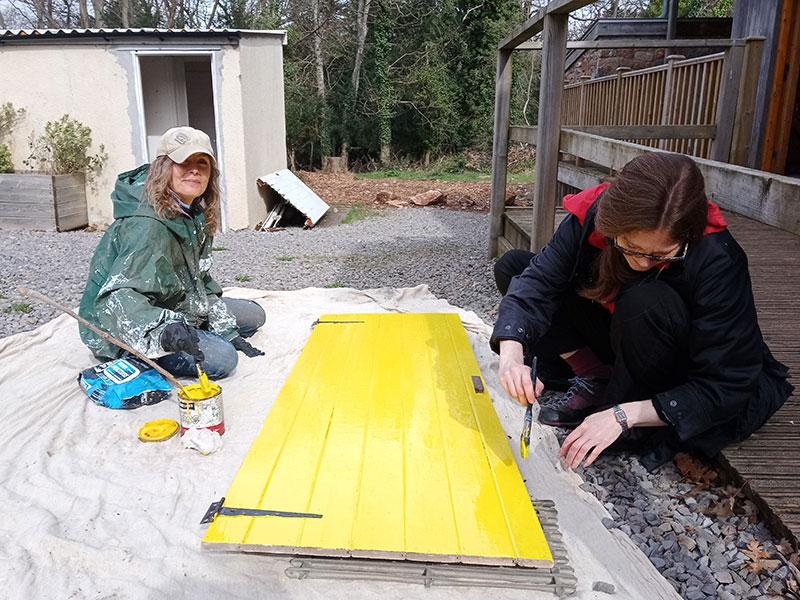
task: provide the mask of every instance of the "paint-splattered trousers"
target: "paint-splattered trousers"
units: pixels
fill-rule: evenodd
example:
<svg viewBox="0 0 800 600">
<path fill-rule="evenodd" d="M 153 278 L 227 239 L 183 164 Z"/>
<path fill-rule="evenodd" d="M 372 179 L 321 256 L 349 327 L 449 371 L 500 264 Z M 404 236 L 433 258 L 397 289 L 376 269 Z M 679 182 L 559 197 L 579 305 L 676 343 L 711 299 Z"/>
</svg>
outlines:
<svg viewBox="0 0 800 600">
<path fill-rule="evenodd" d="M 238 362 L 238 353 L 231 343 L 217 334 L 201 329 L 196 329 L 199 339 L 199 347 L 205 356 L 204 368 L 210 379 L 220 379 L 228 376 L 235 368 Z M 240 335 L 245 338 L 253 335 L 266 322 L 266 316 L 262 307 L 255 302 L 248 300 L 228 298 L 222 298 L 229 312 L 235 317 Z M 178 352 L 159 358 L 157 362 L 172 374 L 179 377 L 193 377 L 197 376 L 196 363 L 194 357 L 184 352 Z"/>
</svg>

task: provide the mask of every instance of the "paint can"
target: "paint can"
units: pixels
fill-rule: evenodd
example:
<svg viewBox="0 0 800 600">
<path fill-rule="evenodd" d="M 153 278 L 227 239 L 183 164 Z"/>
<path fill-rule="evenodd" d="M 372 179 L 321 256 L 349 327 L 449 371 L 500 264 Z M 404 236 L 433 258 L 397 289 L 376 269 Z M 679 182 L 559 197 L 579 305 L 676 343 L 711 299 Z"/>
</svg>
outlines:
<svg viewBox="0 0 800 600">
<path fill-rule="evenodd" d="M 179 421 L 182 435 L 190 428 L 209 429 L 223 435 L 225 431 L 222 392 L 221 387 L 214 383 L 208 383 L 205 390 L 201 384 L 192 384 L 185 386 L 178 391 L 179 403 Z"/>
</svg>

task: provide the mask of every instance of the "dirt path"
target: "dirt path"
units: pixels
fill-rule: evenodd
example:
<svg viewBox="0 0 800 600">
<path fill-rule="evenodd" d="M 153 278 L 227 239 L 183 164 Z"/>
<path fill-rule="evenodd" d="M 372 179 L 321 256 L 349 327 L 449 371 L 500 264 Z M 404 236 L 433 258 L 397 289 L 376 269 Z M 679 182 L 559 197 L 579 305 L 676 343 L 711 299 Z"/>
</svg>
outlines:
<svg viewBox="0 0 800 600">
<path fill-rule="evenodd" d="M 411 205 L 410 197 L 434 190 L 441 191 L 445 196 L 435 204 L 456 210 L 488 211 L 490 198 L 491 186 L 489 181 L 465 182 L 455 182 L 436 180 L 412 180 L 395 178 L 375 179 L 357 179 L 353 173 L 339 173 L 331 174 L 319 172 L 303 171 L 297 173 L 300 178 L 323 199 L 330 204 L 343 205 L 383 205 L 399 207 Z M 530 185 L 518 184 L 507 186 L 507 197 L 522 198 L 530 192 Z"/>
</svg>

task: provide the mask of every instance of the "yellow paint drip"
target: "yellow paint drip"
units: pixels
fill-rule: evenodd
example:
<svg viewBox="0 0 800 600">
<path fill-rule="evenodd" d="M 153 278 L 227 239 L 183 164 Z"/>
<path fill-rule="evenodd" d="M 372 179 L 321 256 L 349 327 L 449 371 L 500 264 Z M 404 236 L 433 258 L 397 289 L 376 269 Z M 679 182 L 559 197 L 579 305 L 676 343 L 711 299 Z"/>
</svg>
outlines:
<svg viewBox="0 0 800 600">
<path fill-rule="evenodd" d="M 211 390 L 211 385 L 209 381 L 208 377 L 206 373 L 198 363 L 197 367 L 200 385 L 204 393 L 209 397 Z"/>
<path fill-rule="evenodd" d="M 444 561 L 494 565 L 553 566 L 552 556 L 503 429 L 480 379 L 480 368 L 457 314 L 347 314 L 322 316 L 282 388 L 225 497 L 230 506 L 323 514 L 321 520 L 217 515 L 203 539 L 204 546 L 221 550 Z"/>
</svg>

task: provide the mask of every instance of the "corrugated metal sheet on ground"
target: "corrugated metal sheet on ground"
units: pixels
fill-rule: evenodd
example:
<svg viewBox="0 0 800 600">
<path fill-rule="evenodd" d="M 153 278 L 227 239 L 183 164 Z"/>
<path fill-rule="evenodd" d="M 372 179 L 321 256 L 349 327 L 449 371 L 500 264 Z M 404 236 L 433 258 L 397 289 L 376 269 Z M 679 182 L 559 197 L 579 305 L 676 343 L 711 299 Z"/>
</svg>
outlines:
<svg viewBox="0 0 800 600">
<path fill-rule="evenodd" d="M 273 517 L 217 516 L 203 538 L 204 548 L 330 556 L 432 560 L 495 565 L 552 566 L 554 560 L 488 393 L 476 391 L 471 377 L 482 375 L 462 325 L 456 314 L 342 314 L 321 317 L 226 494 L 225 506 L 319 513 L 322 519 L 297 519 Z"/>
<path fill-rule="evenodd" d="M 271 188 L 300 212 L 310 221 L 310 225 L 314 225 L 323 217 L 330 207 L 312 190 L 287 168 L 259 177 L 256 183 L 260 186 L 267 186 Z M 266 210 L 270 211 L 273 207 L 268 199 Z"/>
</svg>

